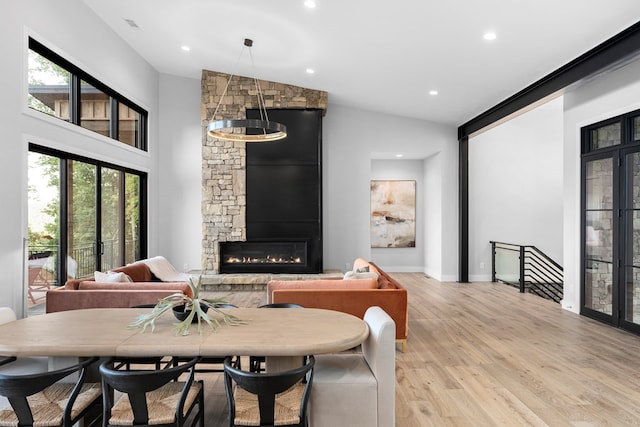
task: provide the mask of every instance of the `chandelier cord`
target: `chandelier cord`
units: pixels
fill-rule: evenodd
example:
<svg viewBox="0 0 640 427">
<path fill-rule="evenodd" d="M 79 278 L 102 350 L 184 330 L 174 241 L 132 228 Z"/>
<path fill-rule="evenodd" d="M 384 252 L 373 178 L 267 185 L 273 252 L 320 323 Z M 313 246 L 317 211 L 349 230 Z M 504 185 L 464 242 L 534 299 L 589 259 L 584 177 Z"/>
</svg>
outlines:
<svg viewBox="0 0 640 427">
<path fill-rule="evenodd" d="M 269 120 L 263 95 L 255 73 L 255 69 L 251 46 L 249 48 L 249 54 L 251 63 L 253 78 L 256 89 L 258 96 L 258 108 L 261 120 L 265 120 L 269 123 Z M 263 133 L 266 134 L 266 129 L 263 129 Z"/>
<path fill-rule="evenodd" d="M 214 112 L 212 119 L 215 120 L 216 116 L 221 105 L 223 99 L 226 94 L 231 81 L 235 74 L 231 73 L 228 79 L 224 90 Z M 243 46 L 237 59 L 235 64 L 234 69 L 238 69 L 238 65 L 244 51 L 245 46 Z M 249 50 L 251 54 L 251 50 L 249 49 Z"/>
</svg>

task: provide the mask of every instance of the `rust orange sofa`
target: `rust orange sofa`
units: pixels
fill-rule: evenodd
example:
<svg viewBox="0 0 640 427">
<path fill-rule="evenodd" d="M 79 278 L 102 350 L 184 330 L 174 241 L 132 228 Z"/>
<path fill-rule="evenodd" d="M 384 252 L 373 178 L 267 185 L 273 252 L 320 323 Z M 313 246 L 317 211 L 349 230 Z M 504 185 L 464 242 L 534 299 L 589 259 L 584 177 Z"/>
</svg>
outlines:
<svg viewBox="0 0 640 427">
<path fill-rule="evenodd" d="M 296 303 L 308 308 L 318 308 L 335 310 L 351 314 L 363 318 L 367 308 L 374 306 L 380 306 L 394 320 L 396 329 L 396 342 L 401 344 L 403 353 L 406 351 L 408 331 L 408 296 L 406 288 L 373 263 L 358 257 L 354 262 L 353 266 L 354 270 L 367 268 L 378 275 L 377 281 L 371 278 L 355 279 L 342 279 L 294 280 L 270 281 L 267 285 L 267 303 Z"/>
<path fill-rule="evenodd" d="M 61 287 L 49 290 L 46 296 L 46 313 L 86 308 L 127 307 L 146 304 L 156 304 L 159 299 L 178 292 L 184 293 L 191 296 L 191 290 L 187 282 L 162 282 L 153 274 L 148 266 L 142 262 L 137 262 L 126 266 L 114 269 L 111 271 L 124 273 L 130 278 L 132 282 L 96 282 L 94 278 L 70 279 Z"/>
</svg>

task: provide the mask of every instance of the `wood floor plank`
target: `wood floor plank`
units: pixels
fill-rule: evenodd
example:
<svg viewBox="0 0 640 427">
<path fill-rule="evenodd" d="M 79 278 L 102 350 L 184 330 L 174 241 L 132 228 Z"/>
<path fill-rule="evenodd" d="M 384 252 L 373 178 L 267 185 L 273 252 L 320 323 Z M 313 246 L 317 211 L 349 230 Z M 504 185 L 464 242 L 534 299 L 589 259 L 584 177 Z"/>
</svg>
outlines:
<svg viewBox="0 0 640 427">
<path fill-rule="evenodd" d="M 546 426 L 559 427 L 640 426 L 640 337 L 561 309 L 560 305 L 529 294 L 520 294 L 516 289 L 503 284 L 439 282 L 417 273 L 392 273 L 409 291 L 409 335 L 407 353 L 396 352 L 396 427 L 448 426 Z M 201 374 L 205 378 L 207 406 L 207 426 L 226 425 L 226 402 L 220 374 Z M 266 299 L 264 292 L 236 292 L 228 296 L 231 303 L 244 307 L 261 305 Z"/>
<path fill-rule="evenodd" d="M 463 389 L 445 390 L 465 404 L 457 407 L 466 420 L 455 417 L 455 423 L 473 425 L 631 426 L 640 425 L 637 362 L 640 341 L 639 337 L 561 309 L 559 305 L 501 284 L 481 283 L 466 284 L 437 282 L 418 274 L 394 273 L 394 277 L 409 289 L 410 317 L 408 352 L 397 356 L 398 367 L 408 363 L 414 371 L 424 362 L 426 371 L 435 379 L 433 365 L 445 366 Z M 434 415 L 440 417 L 446 412 L 451 414 L 451 409 L 447 403 L 442 411 L 433 408 Z M 397 399 L 397 406 L 402 407 L 408 403 Z M 419 390 L 413 390 L 412 395 L 419 397 Z M 482 414 L 477 408 L 483 408 L 487 415 Z"/>
</svg>

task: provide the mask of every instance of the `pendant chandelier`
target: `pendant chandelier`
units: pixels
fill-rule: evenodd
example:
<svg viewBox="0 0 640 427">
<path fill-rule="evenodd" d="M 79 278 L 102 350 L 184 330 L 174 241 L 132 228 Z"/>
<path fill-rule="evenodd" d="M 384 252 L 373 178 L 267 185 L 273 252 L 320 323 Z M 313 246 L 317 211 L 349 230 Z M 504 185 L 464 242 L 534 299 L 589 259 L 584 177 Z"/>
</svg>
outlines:
<svg viewBox="0 0 640 427">
<path fill-rule="evenodd" d="M 244 44 L 240 56 L 244 51 L 244 47 L 248 47 L 250 57 L 254 83 L 257 94 L 258 108 L 260 115 L 260 119 L 228 119 L 213 121 L 208 124 L 208 134 L 213 137 L 221 140 L 232 141 L 257 142 L 276 141 L 287 137 L 287 130 L 285 125 L 280 123 L 269 120 L 262 92 L 258 81 L 255 75 L 254 65 L 251 50 L 253 43 L 252 39 L 244 39 Z M 215 118 L 234 75 L 231 74 L 228 80 L 223 93 L 214 112 L 213 118 Z M 246 134 L 247 129 L 255 129 L 255 134 Z"/>
</svg>

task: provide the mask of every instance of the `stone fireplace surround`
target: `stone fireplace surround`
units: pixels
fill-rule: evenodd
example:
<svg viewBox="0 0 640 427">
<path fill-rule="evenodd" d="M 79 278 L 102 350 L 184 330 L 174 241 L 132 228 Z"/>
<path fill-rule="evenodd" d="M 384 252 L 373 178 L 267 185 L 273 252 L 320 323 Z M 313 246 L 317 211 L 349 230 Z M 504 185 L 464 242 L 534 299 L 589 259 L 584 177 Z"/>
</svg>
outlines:
<svg viewBox="0 0 640 427">
<path fill-rule="evenodd" d="M 230 75 L 203 69 L 201 83 L 202 156 L 202 230 L 203 234 L 202 247 L 202 269 L 206 275 L 219 274 L 219 242 L 246 240 L 246 154 L 244 142 L 233 142 L 218 140 L 207 135 L 208 121 L 224 119 L 240 119 L 245 117 L 245 109 L 258 108 L 254 79 L 248 77 L 234 76 L 223 99 L 217 115 L 213 115 L 227 84 Z M 289 108 L 317 108 L 326 113 L 328 98 L 327 92 L 278 83 L 260 80 L 259 84 L 268 109 Z"/>
</svg>

